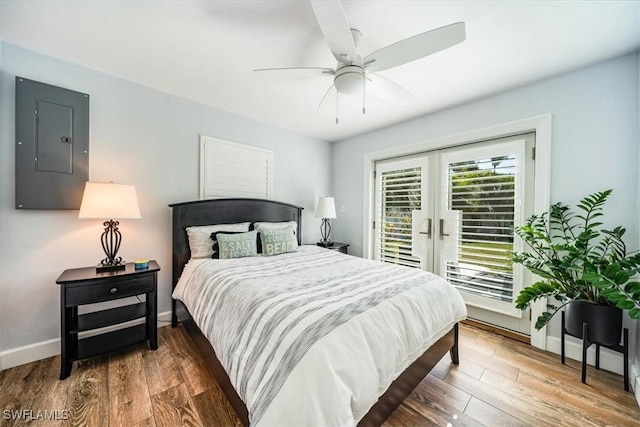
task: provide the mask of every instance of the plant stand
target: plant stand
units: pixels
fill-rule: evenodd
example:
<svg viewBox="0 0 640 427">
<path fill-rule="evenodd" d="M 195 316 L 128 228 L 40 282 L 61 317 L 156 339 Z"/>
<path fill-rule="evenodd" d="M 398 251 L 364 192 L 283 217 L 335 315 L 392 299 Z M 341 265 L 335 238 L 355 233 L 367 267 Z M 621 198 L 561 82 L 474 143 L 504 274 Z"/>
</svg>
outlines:
<svg viewBox="0 0 640 427">
<path fill-rule="evenodd" d="M 591 342 L 587 339 L 589 326 L 586 322 L 583 325 L 583 330 L 582 339 L 583 343 L 582 348 L 582 383 L 586 384 L 587 362 L 587 350 L 592 344 L 596 344 L 596 355 L 595 368 L 599 370 L 600 368 L 600 348 L 601 346 L 623 354 L 624 362 L 624 390 L 629 392 L 629 372 L 628 365 L 629 347 L 628 328 L 623 328 L 623 345 L 605 345 L 595 342 Z M 577 338 L 579 338 L 567 331 L 565 327 L 565 313 L 564 310 L 561 314 L 562 327 L 561 334 L 561 363 L 565 365 L 565 334 L 568 334 Z"/>
</svg>

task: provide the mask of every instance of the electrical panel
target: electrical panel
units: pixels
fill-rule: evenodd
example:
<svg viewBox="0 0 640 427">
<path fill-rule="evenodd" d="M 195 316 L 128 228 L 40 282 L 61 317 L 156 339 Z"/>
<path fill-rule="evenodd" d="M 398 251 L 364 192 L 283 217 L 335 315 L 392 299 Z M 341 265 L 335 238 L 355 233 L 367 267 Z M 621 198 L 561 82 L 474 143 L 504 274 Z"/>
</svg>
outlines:
<svg viewBox="0 0 640 427">
<path fill-rule="evenodd" d="M 85 183 L 89 178 L 89 95 L 82 93 L 34 81 L 16 76 L 15 86 L 16 102 L 15 127 L 16 145 L 15 208 L 22 209 L 77 210 L 80 206 Z"/>
</svg>

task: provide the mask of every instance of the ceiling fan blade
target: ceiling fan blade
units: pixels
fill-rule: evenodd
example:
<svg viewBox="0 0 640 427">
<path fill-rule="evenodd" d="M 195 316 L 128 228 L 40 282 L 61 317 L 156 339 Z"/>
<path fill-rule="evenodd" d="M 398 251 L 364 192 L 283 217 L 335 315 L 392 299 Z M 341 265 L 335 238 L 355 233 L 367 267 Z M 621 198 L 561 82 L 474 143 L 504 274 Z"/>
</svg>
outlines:
<svg viewBox="0 0 640 427">
<path fill-rule="evenodd" d="M 356 49 L 351 30 L 345 15 L 340 1 L 318 0 L 312 0 L 311 2 L 315 15 L 324 37 L 330 49 L 334 56 L 338 61 L 346 64 L 350 64 L 357 59 Z"/>
<path fill-rule="evenodd" d="M 372 53 L 363 59 L 367 70 L 377 72 L 392 68 L 427 56 L 450 47 L 465 40 L 466 36 L 464 22 L 458 22 L 423 33 L 400 41 L 380 49 Z"/>
<path fill-rule="evenodd" d="M 256 72 L 279 72 L 283 74 L 288 76 L 307 77 L 316 77 L 325 75 L 330 76 L 334 75 L 335 71 L 331 68 L 319 67 L 284 67 L 280 68 L 275 68 L 255 69 L 251 71 Z"/>
<path fill-rule="evenodd" d="M 366 91 L 372 94 L 381 99 L 399 105 L 405 105 L 413 98 L 412 94 L 402 87 L 388 79 L 379 75 L 367 74 Z"/>
</svg>

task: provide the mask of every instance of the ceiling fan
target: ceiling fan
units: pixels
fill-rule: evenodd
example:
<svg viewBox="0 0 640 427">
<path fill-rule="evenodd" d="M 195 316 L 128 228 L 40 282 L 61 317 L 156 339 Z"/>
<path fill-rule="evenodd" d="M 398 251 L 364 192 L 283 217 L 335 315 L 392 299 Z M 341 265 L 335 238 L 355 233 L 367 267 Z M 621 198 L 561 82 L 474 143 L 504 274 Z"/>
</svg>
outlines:
<svg viewBox="0 0 640 427">
<path fill-rule="evenodd" d="M 333 76 L 333 83 L 326 92 L 319 105 L 318 110 L 329 93 L 335 88 L 338 94 L 346 95 L 363 94 L 363 114 L 365 113 L 364 94 L 369 92 L 387 101 L 401 105 L 405 104 L 411 96 L 409 92 L 397 84 L 375 73 L 399 66 L 427 56 L 455 45 L 465 40 L 465 24 L 460 22 L 434 29 L 397 42 L 382 48 L 364 57 L 360 56 L 356 51 L 363 33 L 358 30 L 350 27 L 340 1 L 310 0 L 311 4 L 324 37 L 332 53 L 338 62 L 335 68 L 319 67 L 297 67 L 256 69 L 255 72 L 291 72 L 314 76 Z"/>
</svg>

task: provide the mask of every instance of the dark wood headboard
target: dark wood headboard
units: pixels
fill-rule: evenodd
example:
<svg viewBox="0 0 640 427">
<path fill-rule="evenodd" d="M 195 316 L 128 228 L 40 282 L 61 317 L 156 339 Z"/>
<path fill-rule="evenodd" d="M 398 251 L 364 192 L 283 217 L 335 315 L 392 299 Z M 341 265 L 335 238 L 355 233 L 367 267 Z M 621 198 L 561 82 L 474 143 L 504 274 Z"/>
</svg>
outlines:
<svg viewBox="0 0 640 427">
<path fill-rule="evenodd" d="M 190 260 L 190 253 L 188 240 L 185 227 L 194 226 L 209 225 L 230 223 L 268 221 L 270 222 L 297 221 L 297 233 L 298 244 L 302 243 L 302 212 L 304 208 L 290 204 L 270 200 L 242 198 L 232 198 L 230 199 L 221 199 L 203 200 L 181 203 L 171 204 L 173 223 L 172 232 L 173 240 L 172 279 L 172 289 L 175 287 L 185 265 Z"/>
</svg>

